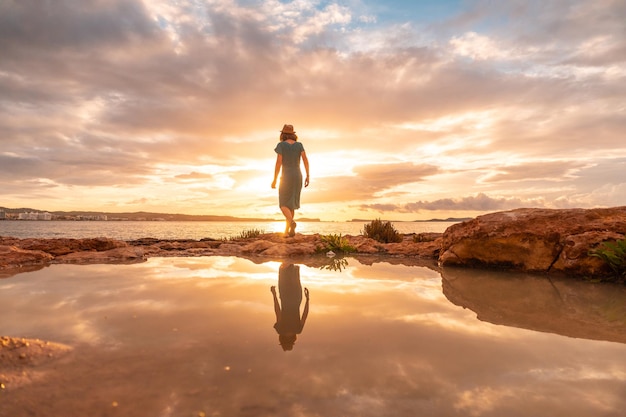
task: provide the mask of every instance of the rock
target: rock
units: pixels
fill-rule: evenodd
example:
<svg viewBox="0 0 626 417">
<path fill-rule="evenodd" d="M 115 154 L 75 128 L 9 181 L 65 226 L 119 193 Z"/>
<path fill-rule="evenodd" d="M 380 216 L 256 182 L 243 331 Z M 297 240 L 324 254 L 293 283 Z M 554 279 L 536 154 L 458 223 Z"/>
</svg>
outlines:
<svg viewBox="0 0 626 417">
<path fill-rule="evenodd" d="M 242 253 L 249 254 L 256 254 L 264 252 L 276 244 L 270 241 L 264 240 L 256 240 L 242 247 Z"/>
<path fill-rule="evenodd" d="M 20 268 L 26 266 L 41 265 L 50 261 L 54 258 L 51 254 L 38 250 L 30 250 L 24 249 L 14 246 L 0 246 L 0 270 L 12 268 Z"/>
<path fill-rule="evenodd" d="M 443 233 L 404 234 L 402 242 L 385 244 L 363 236 L 343 236 L 345 242 L 356 250 L 351 256 L 385 257 L 402 259 L 401 263 L 412 264 L 421 260 L 438 260 L 443 267 L 451 265 L 507 269 L 534 272 L 557 272 L 575 276 L 604 277 L 612 273 L 603 260 L 588 255 L 589 250 L 596 248 L 604 241 L 623 239 L 626 234 L 626 207 L 604 209 L 574 210 L 522 209 L 488 214 L 450 227 Z M 84 239 L 20 239 L 0 236 L 0 270 L 18 272 L 18 268 L 42 266 L 52 263 L 119 263 L 138 262 L 150 257 L 195 256 L 242 256 L 250 259 L 263 258 L 277 259 L 298 258 L 326 253 L 330 250 L 343 257 L 338 248 L 330 247 L 319 234 L 309 235 L 297 234 L 293 237 L 285 237 L 279 233 L 267 233 L 257 237 L 225 240 L 201 239 L 162 240 L 147 238 L 126 242 L 106 238 Z"/>
<path fill-rule="evenodd" d="M 20 245 L 23 249 L 32 250 L 39 250 L 50 254 L 56 256 L 82 251 L 106 251 L 117 248 L 129 246 L 126 242 L 116 240 L 107 238 L 95 238 L 75 239 L 61 238 L 59 239 L 25 239 Z"/>
<path fill-rule="evenodd" d="M 605 276 L 611 273 L 602 260 L 588 255 L 588 251 L 595 248 L 603 241 L 623 239 L 626 234 L 626 207 L 599 209 L 566 209 L 562 210 L 540 209 L 520 209 L 483 215 L 472 220 L 450 226 L 443 235 L 442 246 L 439 261 L 444 266 L 452 265 L 509 269 L 533 272 L 557 272 L 580 276 Z"/>
<path fill-rule="evenodd" d="M 597 248 L 602 242 L 609 241 L 623 240 L 626 234 L 609 231 L 605 232 L 587 232 L 575 235 L 565 237 L 563 246 L 563 250 L 557 260 L 553 265 L 551 270 L 558 271 L 574 275 L 598 277 L 610 275 L 612 272 L 605 262 L 596 257 L 588 256 L 589 250 Z"/>
<path fill-rule="evenodd" d="M 15 367 L 20 367 L 25 365 L 36 366 L 48 361 L 52 358 L 59 357 L 71 350 L 69 346 L 37 339 L 31 339 L 0 336 L 0 368 L 4 369 Z"/>
<path fill-rule="evenodd" d="M 141 262 L 145 260 L 143 248 L 137 247 L 119 247 L 110 250 L 95 252 L 85 251 L 69 253 L 69 254 L 58 256 L 54 259 L 53 263 L 90 264 L 107 263 L 130 263 Z"/>
<path fill-rule="evenodd" d="M 59 359 L 72 351 L 70 346 L 37 339 L 30 339 L 0 336 L 0 399 L 5 389 L 9 392 L 29 384 L 36 380 L 43 378 L 50 368 L 46 370 L 41 369 L 40 366 Z"/>
<path fill-rule="evenodd" d="M 24 266 L 45 265 L 53 261 L 58 262 L 92 263 L 103 262 L 127 262 L 131 260 L 143 259 L 143 252 L 130 248 L 126 242 L 105 238 L 69 239 L 20 239 L 2 237 L 0 241 L 0 270 L 5 269 L 23 268 Z"/>
<path fill-rule="evenodd" d="M 242 245 L 238 243 L 222 243 L 217 249 L 215 253 L 216 254 L 223 256 L 237 256 L 241 254 L 242 252 Z"/>
<path fill-rule="evenodd" d="M 347 241 L 351 246 L 355 248 L 357 253 L 370 254 L 374 254 L 381 253 L 384 249 L 383 244 L 373 239 L 362 236 L 346 236 Z"/>
<path fill-rule="evenodd" d="M 396 244 L 391 243 L 385 244 L 383 246 L 388 254 L 392 255 L 407 256 L 411 256 L 431 258 L 436 258 L 439 254 L 441 246 L 442 240 L 441 236 L 438 237 L 431 240 L 415 241 L 412 234 L 408 236 L 405 236 L 403 242 Z"/>
<path fill-rule="evenodd" d="M 276 244 L 272 246 L 266 250 L 262 252 L 262 255 L 269 257 L 293 257 L 307 255 L 316 254 L 316 246 L 312 243 L 307 243 L 305 242 L 303 243 L 289 244 L 291 243 Z"/>
<path fill-rule="evenodd" d="M 266 257 L 282 258 L 287 257 L 296 257 L 306 255 L 310 255 L 318 253 L 317 249 L 320 242 L 318 235 L 302 235 L 298 234 L 293 237 L 285 237 L 281 234 L 276 233 L 272 234 L 265 234 L 255 239 L 250 243 L 246 243 L 241 249 L 241 254 L 258 255 Z M 220 250 L 223 248 L 220 245 Z"/>
</svg>

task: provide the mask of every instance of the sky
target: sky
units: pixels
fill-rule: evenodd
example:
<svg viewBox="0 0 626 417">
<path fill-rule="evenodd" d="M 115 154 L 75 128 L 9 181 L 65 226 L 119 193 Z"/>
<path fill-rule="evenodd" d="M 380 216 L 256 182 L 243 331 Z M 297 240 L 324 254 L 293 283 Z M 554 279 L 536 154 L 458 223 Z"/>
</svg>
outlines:
<svg viewBox="0 0 626 417">
<path fill-rule="evenodd" d="M 279 131 L 284 124 L 293 124 L 310 160 L 311 183 L 303 192 L 297 216 L 336 221 L 355 219 L 421 220 L 435 218 L 466 217 L 522 207 L 569 208 L 626 206 L 626 3 L 622 0 L 431 0 L 281 0 L 0 0 L 0 206 L 58 211 L 151 212 L 281 218 L 276 190 L 271 189 Z"/>
</svg>

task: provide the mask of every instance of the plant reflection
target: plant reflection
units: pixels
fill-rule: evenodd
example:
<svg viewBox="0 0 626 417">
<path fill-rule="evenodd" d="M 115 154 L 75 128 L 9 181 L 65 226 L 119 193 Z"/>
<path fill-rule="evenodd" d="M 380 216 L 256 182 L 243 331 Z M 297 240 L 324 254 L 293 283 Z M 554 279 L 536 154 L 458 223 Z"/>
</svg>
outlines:
<svg viewBox="0 0 626 417">
<path fill-rule="evenodd" d="M 302 287 L 300 279 L 300 266 L 295 264 L 287 263 L 282 263 L 279 269 L 278 280 L 279 297 L 277 297 L 275 286 L 271 286 L 271 290 L 273 297 L 276 320 L 274 327 L 279 336 L 279 341 L 284 351 L 288 351 L 292 350 L 298 335 L 302 332 L 304 326 L 309 312 L 309 292 L 307 288 L 304 288 L 304 293 L 306 300 L 302 316 L 300 316 L 300 307 L 302 300 Z"/>
<path fill-rule="evenodd" d="M 342 270 L 347 268 L 348 264 L 348 260 L 345 258 L 331 258 L 327 264 L 322 266 L 320 269 L 324 269 L 334 271 L 341 272 Z"/>
</svg>

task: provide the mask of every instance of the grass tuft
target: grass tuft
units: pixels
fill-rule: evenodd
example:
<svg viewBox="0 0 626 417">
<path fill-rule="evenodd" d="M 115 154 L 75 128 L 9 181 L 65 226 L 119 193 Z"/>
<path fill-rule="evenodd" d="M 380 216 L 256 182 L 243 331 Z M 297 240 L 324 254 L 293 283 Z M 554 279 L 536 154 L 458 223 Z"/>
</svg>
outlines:
<svg viewBox="0 0 626 417">
<path fill-rule="evenodd" d="M 379 219 L 375 219 L 370 223 L 365 225 L 362 234 L 366 237 L 371 238 L 379 242 L 384 243 L 398 243 L 403 241 L 403 235 L 399 233 L 389 221 L 385 222 Z"/>
<path fill-rule="evenodd" d="M 265 233 L 264 230 L 254 229 L 247 229 L 243 231 L 240 234 L 233 238 L 231 238 L 231 240 L 242 239 L 247 239 L 256 238 Z"/>
</svg>

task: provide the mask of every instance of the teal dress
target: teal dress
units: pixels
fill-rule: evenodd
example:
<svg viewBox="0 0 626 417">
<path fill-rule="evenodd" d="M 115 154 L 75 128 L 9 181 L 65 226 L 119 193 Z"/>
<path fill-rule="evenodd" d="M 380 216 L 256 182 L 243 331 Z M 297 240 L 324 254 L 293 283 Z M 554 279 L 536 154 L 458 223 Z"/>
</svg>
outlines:
<svg viewBox="0 0 626 417">
<path fill-rule="evenodd" d="M 278 143 L 275 149 L 276 153 L 282 155 L 282 165 L 279 189 L 279 207 L 287 207 L 292 210 L 300 209 L 300 198 L 303 180 L 300 168 L 301 153 L 305 151 L 302 143 L 298 142 L 290 144 L 286 141 Z"/>
</svg>

